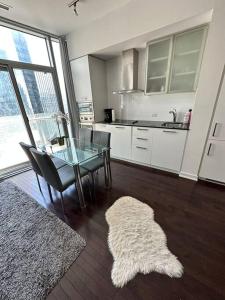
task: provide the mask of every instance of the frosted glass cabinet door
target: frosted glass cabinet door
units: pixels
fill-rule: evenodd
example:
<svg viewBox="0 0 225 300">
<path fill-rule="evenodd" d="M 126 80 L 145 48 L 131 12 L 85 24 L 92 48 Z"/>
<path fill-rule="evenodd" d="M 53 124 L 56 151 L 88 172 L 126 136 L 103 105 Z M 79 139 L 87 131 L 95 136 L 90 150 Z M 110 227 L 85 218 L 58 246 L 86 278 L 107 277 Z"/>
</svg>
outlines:
<svg viewBox="0 0 225 300">
<path fill-rule="evenodd" d="M 169 65 L 171 48 L 172 38 L 165 38 L 167 39 L 160 40 L 149 44 L 147 50 L 148 51 L 147 56 L 147 60 L 146 85 L 145 92 L 146 94 L 155 93 L 166 93 L 167 89 L 169 70 Z"/>
<path fill-rule="evenodd" d="M 175 35 L 174 41 L 174 45 L 173 56 L 171 66 L 172 68 L 170 81 L 169 92 L 190 92 L 195 91 L 197 84 L 198 77 L 204 44 L 205 36 L 205 32 L 206 28 L 199 28 L 181 34 Z"/>
</svg>

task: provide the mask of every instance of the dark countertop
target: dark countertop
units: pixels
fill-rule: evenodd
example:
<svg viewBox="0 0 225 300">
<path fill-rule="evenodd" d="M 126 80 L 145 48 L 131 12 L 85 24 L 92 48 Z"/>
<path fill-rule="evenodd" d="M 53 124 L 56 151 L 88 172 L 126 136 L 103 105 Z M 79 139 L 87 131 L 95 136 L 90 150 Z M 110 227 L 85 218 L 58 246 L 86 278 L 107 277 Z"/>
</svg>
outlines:
<svg viewBox="0 0 225 300">
<path fill-rule="evenodd" d="M 97 123 L 113 125 L 119 125 L 128 126 L 141 127 L 160 128 L 184 130 L 189 130 L 189 126 L 184 124 L 180 123 L 173 124 L 172 122 L 164 121 L 150 121 L 126 120 L 120 120 L 118 119 L 114 122 L 108 123 L 104 122 L 106 121 L 98 122 Z M 167 124 L 168 125 L 163 125 L 163 124 Z"/>
</svg>

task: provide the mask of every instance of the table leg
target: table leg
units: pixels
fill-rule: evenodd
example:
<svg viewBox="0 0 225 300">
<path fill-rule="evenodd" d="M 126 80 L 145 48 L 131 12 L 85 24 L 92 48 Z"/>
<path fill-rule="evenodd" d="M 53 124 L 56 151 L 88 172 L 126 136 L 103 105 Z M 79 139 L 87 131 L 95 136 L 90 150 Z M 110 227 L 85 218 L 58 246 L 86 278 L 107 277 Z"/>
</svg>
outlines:
<svg viewBox="0 0 225 300">
<path fill-rule="evenodd" d="M 80 173 L 80 169 L 78 164 L 74 166 L 73 167 L 74 171 L 76 180 L 76 185 L 78 193 L 78 195 L 80 203 L 81 208 L 85 208 L 86 207 L 86 203 L 85 202 L 83 189 Z"/>
</svg>

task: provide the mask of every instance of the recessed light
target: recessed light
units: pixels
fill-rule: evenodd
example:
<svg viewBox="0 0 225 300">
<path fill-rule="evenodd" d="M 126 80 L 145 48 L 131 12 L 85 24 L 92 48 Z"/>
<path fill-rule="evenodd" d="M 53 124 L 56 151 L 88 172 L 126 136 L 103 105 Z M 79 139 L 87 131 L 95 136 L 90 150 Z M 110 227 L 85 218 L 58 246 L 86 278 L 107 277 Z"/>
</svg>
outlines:
<svg viewBox="0 0 225 300">
<path fill-rule="evenodd" d="M 10 8 L 11 8 L 13 7 L 4 3 L 1 3 L 0 1 L 0 9 L 7 10 L 8 12 Z"/>
</svg>

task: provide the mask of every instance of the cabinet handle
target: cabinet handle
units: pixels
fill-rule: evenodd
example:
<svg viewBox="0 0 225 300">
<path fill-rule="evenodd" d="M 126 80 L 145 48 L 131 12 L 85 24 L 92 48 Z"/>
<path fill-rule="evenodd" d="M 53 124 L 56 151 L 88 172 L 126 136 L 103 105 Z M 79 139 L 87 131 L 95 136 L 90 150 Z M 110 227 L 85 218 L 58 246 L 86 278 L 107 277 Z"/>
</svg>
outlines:
<svg viewBox="0 0 225 300">
<path fill-rule="evenodd" d="M 216 121 L 215 125 L 212 136 L 214 137 L 216 132 L 216 130 L 218 123 Z"/>
<path fill-rule="evenodd" d="M 168 133 L 178 133 L 176 131 L 168 130 L 163 130 L 163 132 Z"/>
<path fill-rule="evenodd" d="M 210 143 L 209 146 L 208 150 L 207 155 L 210 156 L 211 146 L 212 148 L 212 143 Z"/>
<path fill-rule="evenodd" d="M 124 129 L 126 127 L 120 127 L 116 126 L 115 128 L 120 129 Z"/>
<path fill-rule="evenodd" d="M 147 148 L 139 146 L 136 146 L 136 148 L 144 150 L 147 150 Z"/>
<path fill-rule="evenodd" d="M 148 131 L 148 129 L 142 128 L 137 128 L 137 130 L 142 131 Z"/>
<path fill-rule="evenodd" d="M 149 139 L 145 138 L 136 138 L 137 140 L 141 140 L 146 141 Z"/>
</svg>

